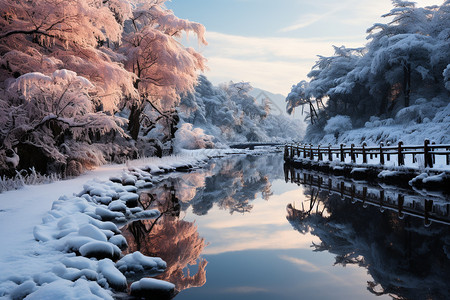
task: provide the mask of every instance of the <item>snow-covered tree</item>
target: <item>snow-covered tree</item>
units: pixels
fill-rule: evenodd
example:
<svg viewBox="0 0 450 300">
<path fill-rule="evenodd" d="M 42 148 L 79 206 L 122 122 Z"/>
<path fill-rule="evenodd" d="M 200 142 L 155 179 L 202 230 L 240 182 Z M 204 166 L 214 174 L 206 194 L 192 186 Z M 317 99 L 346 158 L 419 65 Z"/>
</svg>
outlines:
<svg viewBox="0 0 450 300">
<path fill-rule="evenodd" d="M 290 140 L 301 137 L 303 133 L 302 125 L 284 116 L 271 114 L 266 105 L 258 103 L 254 97 L 250 96 L 249 92 L 252 88 L 250 84 L 243 82 L 237 83 L 231 82 L 223 84 L 218 87 L 213 86 L 206 77 L 200 76 L 194 93 L 187 94 L 181 98 L 181 104 L 179 108 L 180 116 L 182 121 L 187 124 L 192 124 L 192 129 L 201 128 L 206 135 L 214 137 L 213 142 L 217 144 L 224 144 L 240 142 L 276 140 L 274 139 L 286 140 Z M 189 134 L 196 136 L 198 134 Z"/>
<path fill-rule="evenodd" d="M 204 37 L 205 29 L 203 25 L 178 18 L 169 10 L 165 9 L 163 5 L 166 0 L 159 0 L 151 2 L 142 1 L 126 24 L 121 51 L 126 57 L 125 67 L 136 75 L 134 85 L 140 96 L 132 101 L 130 106 L 131 110 L 129 128 L 132 138 L 137 139 L 140 130 L 141 116 L 146 105 L 150 105 L 156 115 L 150 119 L 162 119 L 172 125 L 178 122 L 175 109 L 179 101 L 179 95 L 192 90 L 197 81 L 197 71 L 205 69 L 205 60 L 202 55 L 191 48 L 186 48 L 175 39 L 183 34 L 192 32 L 196 34 L 200 42 L 206 45 L 206 41 Z M 168 134 L 173 138 L 174 131 Z"/>
<path fill-rule="evenodd" d="M 16 164 L 14 148 L 17 142 L 15 137 L 20 130 L 35 134 L 34 141 L 27 143 L 44 149 L 46 159 L 40 169 L 45 170 L 45 165 L 54 161 L 63 165 L 69 156 L 81 160 L 88 156 L 95 156 L 96 163 L 122 155 L 133 155 L 143 143 L 131 143 L 122 138 L 117 142 L 117 136 L 125 136 L 123 119 L 112 117 L 118 113 L 129 118 L 129 134 L 137 140 L 139 134 L 146 134 L 156 128 L 158 132 L 156 144 L 173 139 L 179 117 L 175 109 L 179 101 L 179 94 L 192 90 L 198 76 L 197 72 L 205 68 L 205 59 L 192 48 L 185 48 L 177 39 L 184 33 L 195 33 L 202 44 L 206 44 L 204 37 L 205 28 L 200 24 L 180 19 L 164 6 L 165 0 L 29 0 L 25 1 L 9 0 L 0 0 L 0 110 L 3 143 L 0 148 L 0 162 L 4 162 L 7 157 L 17 167 L 25 166 L 26 152 L 19 153 L 21 164 Z M 97 145 L 97 153 L 91 154 L 89 149 L 74 141 L 89 142 L 96 133 L 107 145 Z M 64 134 L 52 132 L 56 125 Z M 63 155 L 61 145 L 67 146 Z M 146 131 L 139 131 L 142 123 Z M 40 130 L 51 126 L 53 130 Z M 11 124 L 18 125 L 14 130 Z"/>
<path fill-rule="evenodd" d="M 287 99 L 289 112 L 297 106 L 309 104 L 311 108 L 308 118 L 331 118 L 337 115 L 346 115 L 350 117 L 354 127 L 362 127 L 373 116 L 384 118 L 395 118 L 400 110 L 411 105 L 423 105 L 422 98 L 436 103 L 430 107 L 445 106 L 449 101 L 447 68 L 450 62 L 450 48 L 448 42 L 450 35 L 450 1 L 445 1 L 441 6 L 418 7 L 412 2 L 400 0 L 393 0 L 394 9 L 382 16 L 391 19 L 386 25 L 378 23 L 368 29 L 368 43 L 364 48 L 352 49 L 341 47 L 335 47 L 335 55 L 331 57 L 320 57 L 308 75 L 310 82 L 303 81 L 294 87 Z M 324 135 L 325 121 L 310 125 L 307 137 Z M 312 101 L 322 100 L 325 105 L 321 108 L 312 106 Z M 407 112 L 417 112 L 423 108 L 415 107 Z M 421 116 L 408 118 L 421 121 Z"/>
<path fill-rule="evenodd" d="M 48 75 L 59 69 L 66 69 L 71 70 L 88 79 L 95 87 L 105 110 L 114 111 L 125 94 L 133 94 L 132 74 L 124 69 L 121 64 L 117 62 L 117 57 L 103 44 L 120 42 L 122 31 L 122 26 L 118 21 L 109 1 L 92 0 L 34 0 L 26 1 L 0 0 L 0 7 L 0 65 L 2 69 L 0 80 L 3 84 L 6 79 L 33 72 L 40 72 Z"/>
<path fill-rule="evenodd" d="M 62 69 L 56 71 L 49 76 L 37 72 L 24 74 L 12 82 L 7 90 L 8 101 L 2 101 L 2 108 L 0 112 L 0 121 L 1 125 L 0 138 L 4 149 L 16 151 L 20 160 L 18 165 L 24 168 L 39 164 L 39 171 L 47 172 L 50 165 L 57 169 L 51 170 L 63 172 L 68 162 L 80 154 L 74 154 L 69 146 L 73 141 L 82 144 L 92 144 L 96 136 L 105 135 L 111 132 L 125 135 L 120 126 L 124 124 L 124 120 L 101 112 L 95 112 L 95 106 L 96 100 L 90 93 L 94 87 L 86 78 L 79 76 L 74 72 Z M 95 149 L 89 150 L 83 150 L 78 146 L 78 150 L 87 152 L 79 160 L 85 160 L 85 165 L 94 166 L 105 162 L 101 153 Z M 40 162 L 31 160 L 42 157 Z"/>
</svg>

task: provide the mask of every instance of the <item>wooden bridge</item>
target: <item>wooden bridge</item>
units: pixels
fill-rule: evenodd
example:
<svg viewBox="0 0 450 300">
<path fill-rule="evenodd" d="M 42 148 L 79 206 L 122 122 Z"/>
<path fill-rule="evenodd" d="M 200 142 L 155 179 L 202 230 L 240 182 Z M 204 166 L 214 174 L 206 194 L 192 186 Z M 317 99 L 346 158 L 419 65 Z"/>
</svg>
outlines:
<svg viewBox="0 0 450 300">
<path fill-rule="evenodd" d="M 285 144 L 281 143 L 258 143 L 254 142 L 256 143 L 245 143 L 235 144 L 229 145 L 230 148 L 239 149 L 248 149 L 253 150 L 256 148 L 254 147 L 263 146 L 282 146 Z"/>
<path fill-rule="evenodd" d="M 399 218 L 402 219 L 407 215 L 423 219 L 426 227 L 430 226 L 432 222 L 450 225 L 450 203 L 448 197 L 444 196 L 432 195 L 423 196 L 415 194 L 408 190 L 400 189 L 396 187 L 384 187 L 377 185 L 371 186 L 344 180 L 342 177 L 338 177 L 323 175 L 319 173 L 295 169 L 291 166 L 285 163 L 285 180 L 300 185 L 306 186 L 317 189 L 319 191 L 326 191 L 330 194 L 337 194 L 343 199 L 349 199 L 354 203 L 359 202 L 365 207 L 368 205 L 379 207 L 381 212 L 387 210 L 396 211 Z M 304 213 L 310 214 L 316 204 L 317 199 L 311 199 L 310 205 L 309 209 L 303 208 Z"/>
<path fill-rule="evenodd" d="M 377 146 L 368 147 L 365 142 L 360 146 L 356 146 L 352 143 L 349 147 L 341 143 L 339 147 L 326 146 L 306 144 L 299 144 L 285 145 L 284 155 L 285 161 L 292 161 L 296 159 L 303 159 L 332 162 L 334 159 L 342 163 L 346 162 L 368 164 L 375 164 L 384 165 L 392 159 L 394 165 L 401 166 L 407 165 L 409 166 L 416 165 L 420 167 L 419 163 L 426 168 L 433 168 L 437 160 L 442 161 L 440 165 L 450 165 L 450 144 L 437 145 L 426 139 L 422 145 L 405 145 L 401 142 L 394 146 L 381 144 Z M 405 162 L 408 155 L 409 160 L 405 165 Z M 349 156 L 349 161 L 345 159 Z"/>
</svg>

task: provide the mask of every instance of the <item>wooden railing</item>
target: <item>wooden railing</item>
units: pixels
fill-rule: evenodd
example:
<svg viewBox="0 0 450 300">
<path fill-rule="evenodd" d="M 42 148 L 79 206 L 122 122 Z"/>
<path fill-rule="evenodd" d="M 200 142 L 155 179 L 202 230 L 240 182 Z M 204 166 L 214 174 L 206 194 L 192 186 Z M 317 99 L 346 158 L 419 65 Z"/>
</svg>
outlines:
<svg viewBox="0 0 450 300">
<path fill-rule="evenodd" d="M 330 145 L 326 146 L 306 144 L 285 145 L 285 149 L 284 154 L 285 160 L 299 158 L 322 161 L 333 161 L 334 158 L 341 162 L 345 162 L 348 155 L 352 163 L 356 163 L 358 157 L 361 155 L 363 164 L 367 164 L 369 159 L 377 159 L 380 165 L 385 165 L 386 161 L 390 161 L 391 157 L 396 158 L 399 166 L 405 165 L 405 155 L 412 155 L 412 163 L 418 163 L 417 157 L 422 155 L 424 167 L 433 168 L 437 156 L 445 156 L 445 164 L 450 166 L 450 144 L 438 145 L 432 143 L 428 140 L 425 140 L 423 145 L 416 145 L 406 146 L 401 142 L 394 146 L 389 145 L 385 146 L 382 142 L 379 146 L 373 146 L 367 147 L 366 142 L 360 146 L 350 145 L 350 147 L 342 144 L 338 147 L 334 147 Z"/>
</svg>

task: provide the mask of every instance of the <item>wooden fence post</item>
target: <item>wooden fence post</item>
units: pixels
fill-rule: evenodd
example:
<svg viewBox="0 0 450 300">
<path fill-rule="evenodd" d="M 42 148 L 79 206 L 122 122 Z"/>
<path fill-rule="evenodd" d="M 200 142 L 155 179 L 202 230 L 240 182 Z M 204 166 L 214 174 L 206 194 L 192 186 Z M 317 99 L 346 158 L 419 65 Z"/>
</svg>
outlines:
<svg viewBox="0 0 450 300">
<path fill-rule="evenodd" d="M 310 144 L 310 160 L 314 160 L 314 157 L 312 144 Z"/>
<path fill-rule="evenodd" d="M 363 163 L 366 164 L 367 164 L 367 157 L 366 150 L 365 148 L 367 144 L 364 142 L 362 145 L 362 149 Z"/>
<path fill-rule="evenodd" d="M 403 209 L 404 203 L 404 196 L 400 194 L 399 193 L 397 202 L 398 206 L 398 215 L 399 219 L 403 219 L 404 217 Z"/>
<path fill-rule="evenodd" d="M 290 175 L 291 183 L 294 183 L 295 181 L 295 171 L 292 165 L 290 168 Z"/>
<path fill-rule="evenodd" d="M 340 157 L 341 155 L 340 160 L 341 162 L 345 162 L 344 151 L 343 147 L 345 146 L 342 144 L 340 144 Z"/>
<path fill-rule="evenodd" d="M 429 227 L 431 225 L 431 221 L 429 219 L 429 215 L 431 211 L 432 213 L 433 204 L 433 200 L 425 200 L 425 204 L 424 219 L 424 223 L 425 227 Z"/>
<path fill-rule="evenodd" d="M 352 203 L 354 203 L 357 201 L 353 198 L 355 198 L 356 190 L 356 186 L 353 184 L 352 183 L 351 190 L 351 199 Z"/>
<path fill-rule="evenodd" d="M 288 158 L 289 156 L 289 150 L 288 145 L 285 145 L 284 154 L 284 159 Z"/>
<path fill-rule="evenodd" d="M 334 160 L 333 159 L 331 149 L 331 144 L 329 144 L 328 149 L 328 158 L 330 162 Z M 449 157 L 447 154 L 447 159 L 448 161 L 448 157 Z"/>
<path fill-rule="evenodd" d="M 446 165 L 450 165 L 450 154 L 447 153 L 446 156 Z M 450 150 L 450 148 L 446 148 L 446 151 L 449 152 Z"/>
<path fill-rule="evenodd" d="M 351 159 L 352 163 L 356 163 L 356 157 L 354 151 L 354 146 L 356 145 L 352 144 L 351 145 L 351 153 L 350 151 Z"/>
<path fill-rule="evenodd" d="M 291 145 L 291 147 L 290 151 L 291 149 L 290 154 L 290 159 L 293 159 L 294 155 L 294 147 L 295 146 Z"/>
<path fill-rule="evenodd" d="M 402 147 L 403 143 L 401 140 L 398 144 L 398 165 L 400 166 L 404 165 L 404 156 L 402 152 Z"/>
<path fill-rule="evenodd" d="M 306 143 L 303 148 L 303 158 L 306 159 Z"/>
<path fill-rule="evenodd" d="M 428 167 L 433 168 L 433 164 L 432 159 L 430 152 L 430 146 L 429 148 L 430 141 L 427 139 L 425 139 L 424 144 L 424 160 L 425 168 Z"/>
<path fill-rule="evenodd" d="M 385 164 L 384 156 L 383 151 L 383 147 L 384 145 L 381 141 L 380 146 L 380 164 L 383 165 Z"/>
<path fill-rule="evenodd" d="M 434 150 L 436 149 L 429 149 L 431 150 L 433 154 L 432 155 L 432 163 L 433 165 L 436 164 Z M 432 145 L 434 145 L 437 143 L 433 142 L 432 141 Z"/>
<path fill-rule="evenodd" d="M 384 209 L 383 204 L 385 195 L 384 190 L 381 190 L 380 193 L 380 207 L 379 205 L 380 212 L 384 212 Z"/>
<path fill-rule="evenodd" d="M 317 149 L 318 153 L 318 161 L 322 161 L 323 159 L 323 158 L 320 148 L 320 144 L 319 144 Z"/>
<path fill-rule="evenodd" d="M 386 160 L 389 161 L 390 161 L 390 157 L 389 150 L 388 151 L 387 149 L 388 153 L 386 153 Z M 390 142 L 387 142 L 386 145 L 388 148 L 390 146 Z"/>
</svg>

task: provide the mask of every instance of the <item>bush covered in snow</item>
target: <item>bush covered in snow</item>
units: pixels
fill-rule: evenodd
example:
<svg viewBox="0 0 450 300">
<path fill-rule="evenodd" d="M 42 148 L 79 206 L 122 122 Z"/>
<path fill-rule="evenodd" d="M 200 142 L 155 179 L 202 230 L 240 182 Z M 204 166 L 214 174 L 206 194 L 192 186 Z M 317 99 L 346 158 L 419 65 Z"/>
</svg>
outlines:
<svg viewBox="0 0 450 300">
<path fill-rule="evenodd" d="M 214 143 L 212 142 L 213 138 L 212 136 L 205 134 L 203 129 L 199 128 L 193 128 L 193 125 L 189 123 L 183 123 L 176 133 L 175 137 L 177 141 L 176 146 L 182 149 L 205 149 L 214 147 Z"/>
<path fill-rule="evenodd" d="M 351 117 L 347 116 L 338 115 L 333 117 L 328 120 L 326 126 L 324 127 L 324 131 L 329 134 L 339 133 L 353 129 L 352 128 L 352 123 L 350 118 Z"/>
</svg>

